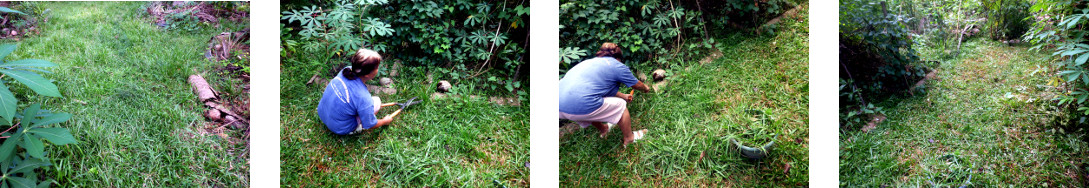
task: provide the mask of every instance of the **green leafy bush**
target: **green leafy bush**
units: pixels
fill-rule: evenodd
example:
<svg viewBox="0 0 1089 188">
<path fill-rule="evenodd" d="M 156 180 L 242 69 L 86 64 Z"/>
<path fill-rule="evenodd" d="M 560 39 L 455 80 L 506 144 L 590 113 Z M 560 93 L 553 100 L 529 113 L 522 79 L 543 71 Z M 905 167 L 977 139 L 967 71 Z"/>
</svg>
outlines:
<svg viewBox="0 0 1089 188">
<path fill-rule="evenodd" d="M 604 1 L 580 0 L 566 0 L 560 2 L 560 45 L 561 73 L 570 67 L 591 55 L 605 42 L 617 43 L 624 52 L 623 57 L 624 63 L 648 63 L 663 64 L 679 56 L 684 57 L 700 54 L 704 50 L 714 47 L 712 35 L 719 33 L 727 33 L 741 31 L 757 31 L 759 25 L 770 19 L 778 16 L 787 8 L 796 6 L 798 2 L 781 0 L 757 1 L 728 0 L 724 2 L 716 1 L 673 1 L 669 0 L 631 1 L 608 0 Z"/>
<path fill-rule="evenodd" d="M 1032 49 L 1053 51 L 1052 55 L 1058 60 L 1054 66 L 1059 72 L 1055 75 L 1065 83 L 1058 86 L 1068 91 L 1057 97 L 1057 105 L 1064 106 L 1077 111 L 1076 116 L 1080 116 L 1077 123 L 1082 124 L 1086 123 L 1085 116 L 1089 116 L 1089 109 L 1086 105 L 1089 98 L 1089 64 L 1085 64 L 1089 59 L 1089 41 L 1086 41 L 1086 36 L 1089 32 L 1085 23 L 1089 21 L 1089 7 L 1085 7 L 1083 2 L 1070 0 L 1059 0 L 1055 1 L 1039 1 L 1029 9 L 1040 18 L 1023 38 L 1035 44 Z"/>
<path fill-rule="evenodd" d="M 1031 5 L 1028 1 L 1022 0 L 992 0 L 988 1 L 982 1 L 983 8 L 986 14 L 986 27 L 992 38 L 999 40 L 1017 39 L 1024 35 L 1031 25 L 1033 20 L 1029 13 L 1029 9 Z"/>
<path fill-rule="evenodd" d="M 886 2 L 873 2 L 858 0 L 848 0 L 840 2 L 840 76 L 841 82 L 840 101 L 841 117 L 854 116 L 848 113 L 859 111 L 865 111 L 870 105 L 860 96 L 883 95 L 909 89 L 915 81 L 925 75 L 927 69 L 920 62 L 918 54 L 913 47 L 914 41 L 910 38 L 911 34 L 905 25 L 906 20 L 911 19 L 890 10 Z M 848 125 L 846 121 L 841 121 L 841 125 Z"/>
<path fill-rule="evenodd" d="M 700 36 L 692 33 L 703 33 L 704 22 L 700 20 L 701 12 L 663 1 L 601 1 L 576 0 L 560 2 L 560 44 L 565 50 L 561 52 L 561 59 L 567 64 L 573 65 L 583 59 L 583 54 L 591 55 L 605 42 L 611 42 L 619 44 L 624 51 L 623 57 L 626 63 L 631 62 L 657 61 L 664 63 L 665 59 L 659 57 L 676 51 L 668 49 L 679 48 L 686 36 Z"/>
<path fill-rule="evenodd" d="M 0 127 L 6 127 L 4 131 L 0 133 L 0 139 L 4 140 L 0 146 L 0 187 L 40 187 L 52 184 L 52 180 L 42 181 L 38 169 L 51 165 L 45 151 L 45 145 L 42 139 L 48 140 L 53 145 L 60 145 L 76 143 L 75 139 L 66 128 L 46 127 L 48 125 L 64 122 L 71 118 L 71 114 L 63 113 L 56 113 L 41 109 L 40 105 L 34 104 L 24 108 L 21 114 L 16 113 L 18 99 L 14 95 L 8 85 L 12 82 L 0 80 L 0 123 Z M 24 85 L 36 93 L 46 96 L 55 97 L 61 97 L 57 87 L 49 80 L 32 71 L 45 71 L 39 68 L 56 66 L 52 62 L 36 59 L 26 59 L 11 61 L 2 60 L 17 48 L 17 44 L 1 44 L 0 49 L 0 74 Z"/>
<path fill-rule="evenodd" d="M 191 15 L 197 10 L 189 10 L 176 13 L 171 13 L 165 16 L 166 18 L 162 29 L 171 30 L 177 30 L 189 32 L 194 32 L 199 30 L 206 24 L 199 21 L 198 17 Z"/>
<path fill-rule="evenodd" d="M 528 70 L 528 61 L 529 13 L 528 1 L 489 1 L 459 0 L 403 1 L 368 0 L 356 1 L 338 0 L 316 2 L 304 5 L 286 5 L 282 14 L 283 47 L 282 56 L 289 57 L 305 53 L 317 60 L 308 62 L 312 66 L 345 65 L 344 58 L 360 48 L 368 48 L 382 53 L 384 58 L 399 61 L 408 66 L 421 66 L 434 67 L 438 70 L 446 70 L 441 79 L 463 79 L 457 81 L 484 84 L 490 81 L 482 78 L 497 77 L 504 84 L 514 86 L 521 80 L 528 79 L 528 74 L 519 74 Z"/>
</svg>

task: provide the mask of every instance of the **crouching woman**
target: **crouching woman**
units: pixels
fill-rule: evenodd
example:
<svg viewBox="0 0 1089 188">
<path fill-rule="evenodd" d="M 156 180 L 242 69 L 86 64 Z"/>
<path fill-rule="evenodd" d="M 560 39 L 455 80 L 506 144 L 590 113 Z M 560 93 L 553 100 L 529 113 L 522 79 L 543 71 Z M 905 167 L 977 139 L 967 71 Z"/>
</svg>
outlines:
<svg viewBox="0 0 1089 188">
<path fill-rule="evenodd" d="M 632 131 L 631 120 L 626 104 L 632 100 L 634 96 L 619 92 L 618 83 L 643 92 L 649 92 L 649 88 L 635 77 L 627 66 L 621 63 L 618 58 L 621 53 L 620 49 L 615 43 L 604 43 L 594 58 L 583 61 L 571 68 L 559 82 L 559 110 L 560 118 L 578 122 L 583 128 L 593 125 L 600 133 L 601 138 L 605 138 L 613 125 L 619 125 L 623 135 L 623 147 L 642 138 L 649 130 Z"/>
<path fill-rule="evenodd" d="M 357 134 L 365 130 L 389 125 L 398 113 L 389 114 L 379 120 L 376 115 L 381 107 L 395 105 L 395 103 L 381 104 L 380 98 L 371 96 L 365 82 L 374 79 L 377 75 L 382 58 L 377 52 L 367 49 L 359 49 L 349 60 L 352 66 L 346 67 L 339 72 L 336 77 L 330 80 L 325 89 L 317 108 L 318 115 L 329 130 L 338 135 L 348 135 Z"/>
</svg>

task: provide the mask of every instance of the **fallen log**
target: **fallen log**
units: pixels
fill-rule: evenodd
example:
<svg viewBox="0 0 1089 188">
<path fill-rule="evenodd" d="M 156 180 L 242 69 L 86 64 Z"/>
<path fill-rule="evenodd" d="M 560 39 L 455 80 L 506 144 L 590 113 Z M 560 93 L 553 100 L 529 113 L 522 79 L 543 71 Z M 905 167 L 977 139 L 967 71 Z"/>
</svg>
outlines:
<svg viewBox="0 0 1089 188">
<path fill-rule="evenodd" d="M 199 75 L 190 75 L 188 79 L 193 88 L 194 95 L 197 95 L 198 100 L 205 105 L 206 111 L 204 114 L 208 119 L 214 122 L 220 122 L 238 129 L 247 127 L 249 123 L 247 118 L 239 115 L 227 108 L 220 105 L 217 91 L 213 89 L 203 77 Z M 242 124 L 236 124 L 240 122 Z"/>
</svg>

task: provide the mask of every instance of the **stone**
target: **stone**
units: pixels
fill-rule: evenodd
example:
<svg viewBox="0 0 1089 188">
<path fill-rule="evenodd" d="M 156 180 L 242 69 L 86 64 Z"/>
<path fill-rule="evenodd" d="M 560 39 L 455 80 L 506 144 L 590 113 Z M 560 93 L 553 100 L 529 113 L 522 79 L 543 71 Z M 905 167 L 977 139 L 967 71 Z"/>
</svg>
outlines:
<svg viewBox="0 0 1089 188">
<path fill-rule="evenodd" d="M 445 80 L 441 80 L 436 86 L 437 87 L 436 89 L 437 91 L 445 93 L 445 92 L 449 92 L 452 87 L 451 83 Z"/>
<path fill-rule="evenodd" d="M 206 111 L 206 117 L 210 120 L 214 122 L 219 121 L 222 119 L 222 114 L 219 110 L 215 109 L 210 109 Z"/>
<path fill-rule="evenodd" d="M 664 70 L 660 69 L 655 69 L 657 70 L 653 71 L 652 76 L 653 77 L 655 81 L 659 81 L 664 79 L 666 77 L 666 73 Z"/>
<path fill-rule="evenodd" d="M 392 85 L 393 81 L 391 78 L 385 77 L 383 77 L 379 79 L 379 81 L 380 85 L 386 87 L 390 87 Z"/>
</svg>

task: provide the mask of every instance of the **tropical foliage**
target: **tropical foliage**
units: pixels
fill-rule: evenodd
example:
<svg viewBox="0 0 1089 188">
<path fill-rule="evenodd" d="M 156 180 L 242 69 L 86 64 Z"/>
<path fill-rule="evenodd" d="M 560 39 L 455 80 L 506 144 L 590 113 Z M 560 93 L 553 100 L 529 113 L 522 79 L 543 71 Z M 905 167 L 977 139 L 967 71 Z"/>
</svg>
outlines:
<svg viewBox="0 0 1089 188">
<path fill-rule="evenodd" d="M 408 66 L 423 66 L 434 67 L 443 79 L 499 86 L 495 88 L 512 88 L 501 92 L 524 91 L 522 82 L 529 76 L 523 73 L 528 70 L 529 14 L 528 1 L 477 1 L 467 0 L 411 1 L 364 0 L 360 1 L 338 0 L 334 1 L 319 1 L 312 4 L 285 4 L 281 27 L 283 42 L 282 56 L 289 57 L 304 54 L 314 54 L 312 59 L 321 59 L 308 62 L 314 66 L 341 66 L 346 64 L 345 57 L 361 47 L 378 51 L 386 58 L 401 62 Z"/>
<path fill-rule="evenodd" d="M 17 44 L 1 44 L 0 49 L 0 73 L 10 80 L 0 80 L 0 123 L 0 127 L 6 127 L 4 131 L 0 133 L 0 138 L 3 142 L 0 146 L 0 187 L 33 187 L 48 186 L 55 182 L 51 180 L 42 180 L 38 173 L 40 168 L 50 166 L 50 161 L 45 151 L 46 144 L 43 139 L 54 145 L 76 144 L 76 140 L 66 128 L 47 126 L 67 121 L 73 115 L 65 113 L 55 113 L 42 108 L 37 103 L 24 108 L 21 113 L 16 113 L 18 101 L 9 85 L 15 82 L 20 83 L 40 95 L 55 97 L 61 97 L 57 87 L 51 81 L 32 71 L 48 72 L 40 68 L 56 66 L 51 62 L 39 59 L 3 60 L 17 48 Z"/>
<path fill-rule="evenodd" d="M 724 1 L 674 1 L 670 0 L 624 1 L 609 0 L 603 1 L 579 0 L 569 0 L 560 2 L 560 47 L 561 71 L 565 70 L 592 54 L 605 42 L 617 43 L 624 51 L 622 57 L 625 63 L 646 63 L 658 65 L 667 64 L 672 58 L 694 56 L 714 47 L 715 43 L 713 36 L 742 31 L 773 31 L 760 25 L 786 11 L 785 7 L 795 7 L 803 2 L 793 0 L 749 1 L 734 0 Z"/>
</svg>

